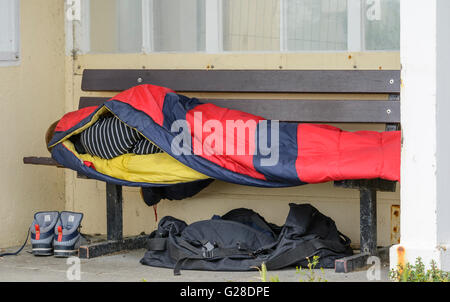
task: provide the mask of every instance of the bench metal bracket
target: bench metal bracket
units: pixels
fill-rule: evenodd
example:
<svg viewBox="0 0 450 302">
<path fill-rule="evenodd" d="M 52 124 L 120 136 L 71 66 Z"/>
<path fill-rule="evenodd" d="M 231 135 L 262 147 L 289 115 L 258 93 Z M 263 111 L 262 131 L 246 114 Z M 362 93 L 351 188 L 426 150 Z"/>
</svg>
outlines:
<svg viewBox="0 0 450 302">
<path fill-rule="evenodd" d="M 107 241 L 98 242 L 82 246 L 79 249 L 79 258 L 92 258 L 104 255 L 127 250 L 145 248 L 148 236 L 146 235 L 141 235 L 127 238 L 123 238 L 123 209 L 122 186 L 106 183 L 106 190 L 107 224 Z"/>
<path fill-rule="evenodd" d="M 384 192 L 395 192 L 396 188 L 396 182 L 379 179 L 373 179 L 369 180 L 347 180 L 334 182 L 335 187 L 351 188 L 360 190 L 360 253 L 352 256 L 342 258 L 335 261 L 335 272 L 340 273 L 347 273 L 367 266 L 367 261 L 370 256 L 375 256 L 386 255 L 385 248 L 377 249 L 377 191 Z M 399 130 L 399 124 L 386 124 L 386 131 L 395 131 Z M 394 95 L 389 98 L 400 101 L 398 97 Z"/>
</svg>

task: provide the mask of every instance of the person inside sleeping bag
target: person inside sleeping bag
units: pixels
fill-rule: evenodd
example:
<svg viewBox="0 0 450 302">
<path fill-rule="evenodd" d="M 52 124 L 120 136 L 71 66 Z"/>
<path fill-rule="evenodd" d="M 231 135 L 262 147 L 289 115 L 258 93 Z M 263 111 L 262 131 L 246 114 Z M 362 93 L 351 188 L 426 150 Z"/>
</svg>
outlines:
<svg viewBox="0 0 450 302">
<path fill-rule="evenodd" d="M 151 142 L 142 136 L 137 130 L 130 127 L 110 113 L 106 113 L 99 117 L 97 121 L 89 127 L 80 133 L 72 136 L 69 139 L 73 144 L 76 151 L 80 154 L 87 154 L 101 158 L 106 160 L 115 158 L 128 153 L 132 154 L 141 155 L 163 153 L 163 151 Z M 159 187 L 147 188 L 141 187 L 141 196 L 146 204 L 150 206 L 156 205 L 161 199 L 176 200 L 180 200 L 193 196 L 208 186 L 214 179 L 206 179 L 197 182 L 183 183 Z M 51 125 L 46 133 L 46 144 L 48 145 L 54 133 L 58 120 Z"/>
<path fill-rule="evenodd" d="M 122 186 L 161 188 L 173 185 L 197 184 L 215 179 L 235 184 L 268 188 L 278 188 L 351 179 L 382 179 L 400 182 L 401 131 L 346 131 L 329 125 L 302 123 L 291 123 L 267 119 L 246 112 L 218 106 L 179 94 L 168 88 L 149 84 L 142 84 L 123 91 L 98 106 L 85 107 L 65 114 L 50 133 L 49 142 L 52 158 L 62 166 L 79 172 L 91 178 Z M 130 128 L 130 138 L 124 138 L 124 144 L 128 144 L 124 151 L 106 133 L 104 141 L 100 141 L 101 127 L 110 127 L 115 130 L 120 121 Z M 132 138 L 137 141 L 146 140 L 154 154 L 134 154 L 137 142 L 129 143 Z M 122 155 L 108 159 L 115 150 Z M 98 135 L 90 144 L 90 135 Z M 105 144 L 111 144 L 111 149 L 105 148 Z M 132 129 L 136 130 L 142 137 L 135 134 Z M 119 120 L 115 124 L 113 116 Z M 177 194 L 183 190 L 174 190 Z"/>
</svg>

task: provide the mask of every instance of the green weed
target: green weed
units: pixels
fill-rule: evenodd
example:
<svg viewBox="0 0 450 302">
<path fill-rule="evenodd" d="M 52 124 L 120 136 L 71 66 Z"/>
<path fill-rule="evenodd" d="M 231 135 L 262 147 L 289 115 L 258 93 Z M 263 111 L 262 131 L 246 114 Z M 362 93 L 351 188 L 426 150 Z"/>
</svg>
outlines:
<svg viewBox="0 0 450 302">
<path fill-rule="evenodd" d="M 314 256 L 311 262 L 311 258 L 306 258 L 308 262 L 307 269 L 303 269 L 296 266 L 296 273 L 301 275 L 307 278 L 298 280 L 301 282 L 327 282 L 327 280 L 316 274 L 315 269 L 319 262 L 319 256 Z M 263 282 L 280 282 L 279 276 L 268 276 L 266 264 L 262 262 L 261 269 L 257 268 L 259 271 L 260 275 L 259 279 Z M 320 270 L 323 277 L 324 271 L 322 267 Z"/>
<path fill-rule="evenodd" d="M 408 263 L 404 266 L 400 265 L 397 266 L 397 269 L 392 269 L 390 272 L 390 279 L 400 282 L 449 282 L 450 276 L 448 272 L 445 272 L 437 268 L 437 265 L 435 261 L 431 261 L 430 269 L 426 269 L 421 257 L 418 257 L 416 260 L 414 266 Z"/>
<path fill-rule="evenodd" d="M 307 269 L 302 269 L 301 267 L 297 267 L 296 269 L 296 273 L 302 275 L 304 279 L 301 279 L 298 281 L 303 282 L 327 282 L 329 281 L 316 274 L 315 269 L 319 262 L 319 256 L 313 256 L 312 262 L 310 257 L 306 258 L 308 262 L 307 267 Z M 324 276 L 324 272 L 323 268 L 320 268 L 321 274 L 323 276 Z"/>
</svg>

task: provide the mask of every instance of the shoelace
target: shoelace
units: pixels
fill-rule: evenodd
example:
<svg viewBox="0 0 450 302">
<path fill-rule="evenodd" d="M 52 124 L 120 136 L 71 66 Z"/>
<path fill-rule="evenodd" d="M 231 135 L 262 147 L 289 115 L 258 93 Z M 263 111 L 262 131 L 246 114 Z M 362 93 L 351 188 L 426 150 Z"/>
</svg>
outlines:
<svg viewBox="0 0 450 302">
<path fill-rule="evenodd" d="M 22 246 L 21 245 L 20 249 L 15 252 L 4 253 L 0 254 L 0 257 L 9 256 L 14 256 L 19 254 L 23 249 L 28 241 L 29 235 L 30 235 L 31 225 L 30 226 L 28 229 L 28 231 L 26 239 Z"/>
</svg>

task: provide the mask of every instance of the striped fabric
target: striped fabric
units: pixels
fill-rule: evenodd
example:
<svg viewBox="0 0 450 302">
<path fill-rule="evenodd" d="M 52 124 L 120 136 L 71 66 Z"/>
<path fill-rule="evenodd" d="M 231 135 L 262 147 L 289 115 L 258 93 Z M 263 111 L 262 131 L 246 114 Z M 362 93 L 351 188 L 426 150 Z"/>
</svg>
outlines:
<svg viewBox="0 0 450 302">
<path fill-rule="evenodd" d="M 161 153 L 161 150 L 149 141 L 140 135 L 138 131 L 128 126 L 113 116 L 101 118 L 98 121 L 81 133 L 81 142 L 87 153 L 96 156 L 107 159 L 111 159 L 118 156 L 128 153 L 143 154 Z"/>
<path fill-rule="evenodd" d="M 144 138 L 139 141 L 136 144 L 133 149 L 132 153 L 140 155 L 146 154 L 150 154 L 160 153 L 164 152 L 155 145 L 148 140 Z"/>
</svg>

